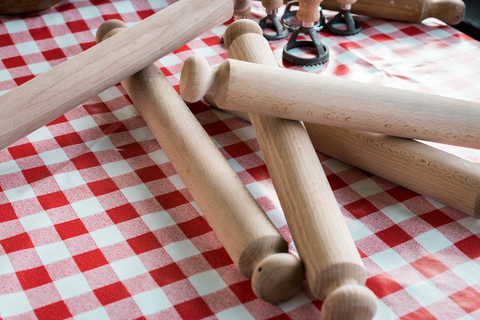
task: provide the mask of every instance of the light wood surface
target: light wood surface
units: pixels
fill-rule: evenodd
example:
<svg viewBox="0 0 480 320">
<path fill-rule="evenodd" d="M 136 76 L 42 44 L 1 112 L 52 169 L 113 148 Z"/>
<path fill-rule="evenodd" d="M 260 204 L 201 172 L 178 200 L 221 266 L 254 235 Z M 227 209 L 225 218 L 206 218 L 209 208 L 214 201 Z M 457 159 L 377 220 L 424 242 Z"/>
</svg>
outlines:
<svg viewBox="0 0 480 320">
<path fill-rule="evenodd" d="M 233 261 L 243 275 L 263 285 L 259 297 L 268 302 L 280 302 L 290 298 L 300 289 L 304 275 L 302 263 L 288 252 L 288 244 L 268 218 L 200 124 L 155 64 L 153 64 L 121 81 L 122 84 L 169 159 Z M 109 38 L 119 33 L 118 37 L 125 36 L 126 25 L 120 20 L 111 20 L 102 24 L 97 33 L 97 41 Z"/>
<path fill-rule="evenodd" d="M 112 38 L 93 47 L 1 96 L 0 101 L 0 111 L 2 115 L 0 119 L 0 150 L 6 147 L 77 106 L 123 79 L 144 68 L 160 58 L 231 18 L 233 14 L 233 0 L 211 0 L 207 6 L 203 0 L 181 0 L 138 23 L 129 29 L 123 37 Z"/>
<path fill-rule="evenodd" d="M 480 165 L 414 140 L 367 132 L 309 123 L 303 123 L 316 150 L 344 162 L 404 187 L 475 218 L 480 219 Z M 233 111 L 231 113 L 245 120 L 250 121 L 247 113 Z"/>
<path fill-rule="evenodd" d="M 313 23 L 319 20 L 320 18 L 320 14 L 318 8 L 318 7 L 322 2 L 324 0 L 299 0 L 299 6 L 298 10 L 296 14 L 297 19 L 304 23 L 307 22 Z"/>
<path fill-rule="evenodd" d="M 283 4 L 283 0 L 262 0 L 262 5 L 267 9 L 273 10 L 276 9 L 280 8 Z"/>
<path fill-rule="evenodd" d="M 184 81 L 195 81 L 189 85 L 185 85 L 184 98 L 197 100 L 206 94 L 214 96 L 219 108 L 291 119 L 364 131 L 380 133 L 400 137 L 417 139 L 480 149 L 480 103 L 394 88 L 380 86 L 280 68 L 254 64 L 228 59 L 214 70 L 204 63 L 202 72 L 189 68 L 184 69 Z M 189 76 L 188 70 L 193 71 Z"/>
<path fill-rule="evenodd" d="M 249 114 L 256 135 L 298 252 L 305 265 L 307 281 L 313 293 L 317 298 L 325 300 L 322 309 L 323 319 L 371 319 L 376 311 L 376 298 L 365 286 L 366 272 L 320 163 L 302 122 L 251 114 Z M 252 21 L 240 20 L 229 26 L 224 36 L 230 58 L 244 60 L 276 68 L 276 62 L 268 43 L 263 37 L 261 28 Z M 184 75 L 190 76 L 189 68 L 195 68 L 195 63 L 185 62 L 186 74 L 182 71 L 180 87 L 181 93 L 185 88 Z M 263 85 L 274 86 L 276 78 L 272 78 L 271 82 Z M 211 96 L 209 97 L 215 103 L 216 97 Z"/>
<path fill-rule="evenodd" d="M 465 13 L 465 5 L 463 1 L 459 0 L 396 0 L 392 1 L 384 0 L 360 0 L 351 7 L 351 12 L 357 14 L 364 15 L 376 18 L 418 23 L 422 22 L 424 19 L 432 17 L 440 20 L 448 24 L 454 25 L 461 22 Z M 321 5 L 323 9 L 338 11 L 339 5 L 337 0 L 324 0 Z"/>
</svg>

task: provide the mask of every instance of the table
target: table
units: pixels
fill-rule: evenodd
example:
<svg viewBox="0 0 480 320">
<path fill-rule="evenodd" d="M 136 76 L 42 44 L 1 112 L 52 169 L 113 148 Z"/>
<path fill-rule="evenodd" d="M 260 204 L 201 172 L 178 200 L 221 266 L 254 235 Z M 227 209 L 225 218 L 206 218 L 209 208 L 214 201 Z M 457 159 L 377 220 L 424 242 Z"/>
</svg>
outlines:
<svg viewBox="0 0 480 320">
<path fill-rule="evenodd" d="M 319 319 L 322 302 L 313 298 L 305 281 L 301 292 L 290 300 L 276 305 L 257 300 L 250 288 L 250 281 L 239 273 L 161 148 L 119 83 L 0 152 L 0 318 L 5 319 L 135 319 Z M 378 296 L 377 319 L 480 319 L 480 222 L 432 200 L 322 154 L 317 153 L 369 274 L 366 285 Z M 309 68 L 296 67 L 281 60 L 281 52 L 287 40 L 270 43 L 279 65 L 286 68 L 480 102 L 480 43 L 434 19 L 417 25 L 358 16 L 363 26 L 362 33 L 348 37 L 335 36 L 324 30 L 319 33 L 330 50 L 330 60 L 326 65 Z M 131 25 L 176 1 L 161 0 L 114 1 L 64 0 L 54 8 L 40 15 L 0 18 L 0 95 L 95 45 L 95 29 L 106 19 L 118 18 Z M 250 123 L 201 103 L 189 105 L 192 111 L 277 228 L 289 243 L 291 253 L 296 251 Z M 156 63 L 177 90 L 183 61 L 194 52 L 203 56 L 214 66 L 228 57 L 220 38 L 230 21 L 185 45 Z M 480 151 L 444 145 L 430 144 L 479 164 Z M 250 19 L 265 16 L 260 2 L 254 2 Z M 326 12 L 327 20 L 336 13 Z"/>
</svg>

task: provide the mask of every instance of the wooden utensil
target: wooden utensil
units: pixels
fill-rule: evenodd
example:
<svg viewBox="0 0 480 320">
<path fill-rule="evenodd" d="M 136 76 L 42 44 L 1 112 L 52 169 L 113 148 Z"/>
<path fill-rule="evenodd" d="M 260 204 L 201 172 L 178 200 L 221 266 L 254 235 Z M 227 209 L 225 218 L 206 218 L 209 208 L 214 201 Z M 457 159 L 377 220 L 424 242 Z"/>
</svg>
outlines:
<svg viewBox="0 0 480 320">
<path fill-rule="evenodd" d="M 480 103 L 429 94 L 363 83 L 280 68 L 276 68 L 239 61 L 227 60 L 214 70 L 204 63 L 202 73 L 195 69 L 185 68 L 183 74 L 185 85 L 184 97 L 193 101 L 200 99 L 203 95 L 212 95 L 219 108 L 278 117 L 346 128 L 443 143 L 473 148 L 480 148 Z M 274 78 L 276 85 L 271 85 Z"/>
<path fill-rule="evenodd" d="M 156 65 L 152 64 L 146 68 L 121 81 L 122 84 L 169 159 L 233 261 L 243 275 L 252 279 L 252 285 L 258 297 L 269 302 L 280 302 L 290 298 L 300 289 L 304 276 L 302 263 L 295 257 L 288 253 L 288 244 L 265 214 L 205 131 Z M 110 20 L 101 25 L 97 38 L 98 42 L 120 33 L 117 37 L 125 36 L 127 26 L 120 20 Z"/>
<path fill-rule="evenodd" d="M 15 15 L 32 14 L 41 12 L 49 9 L 62 0 L 2 0 L 0 3 L 0 15 Z"/>
<path fill-rule="evenodd" d="M 480 165 L 477 164 L 417 141 L 380 134 L 309 123 L 304 123 L 315 150 L 378 176 L 473 217 L 480 218 Z M 248 113 L 231 111 L 231 113 L 245 120 L 249 121 Z"/>
<path fill-rule="evenodd" d="M 436 18 L 448 24 L 453 25 L 460 23 L 465 15 L 465 5 L 463 1 L 459 0 L 396 0 L 392 1 L 380 0 L 361 0 L 352 7 L 351 12 L 357 14 L 383 19 L 395 20 L 416 23 L 420 23 L 427 18 L 431 17 Z M 321 7 L 326 10 L 331 10 L 338 11 L 338 4 L 337 0 L 324 0 Z"/>
<path fill-rule="evenodd" d="M 268 169 L 283 209 L 298 252 L 305 265 L 307 279 L 314 296 L 325 300 L 322 309 L 323 319 L 371 319 L 376 311 L 376 298 L 364 285 L 366 277 L 366 272 L 331 189 L 305 130 L 301 122 L 249 114 Z M 252 21 L 240 20 L 229 26 L 225 34 L 225 43 L 229 50 L 229 57 L 268 65 L 272 70 L 276 62 L 268 43 L 262 36 L 262 29 Z M 200 64 L 200 69 L 196 69 L 197 59 L 193 56 L 185 62 L 180 81 L 180 88 L 182 95 L 191 89 L 195 90 L 196 86 L 188 87 L 190 72 L 202 72 L 206 66 Z M 209 97 L 216 101 L 217 95 Z"/>
<path fill-rule="evenodd" d="M 196 37 L 231 18 L 234 10 L 232 0 L 211 0 L 207 6 L 203 0 L 182 0 L 171 5 L 131 27 L 124 35 L 97 45 L 1 96 L 0 101 L 0 111 L 2 115 L 0 119 L 0 150 L 6 147 L 51 121 L 125 78 L 146 67 L 163 56 L 182 46 Z"/>
</svg>

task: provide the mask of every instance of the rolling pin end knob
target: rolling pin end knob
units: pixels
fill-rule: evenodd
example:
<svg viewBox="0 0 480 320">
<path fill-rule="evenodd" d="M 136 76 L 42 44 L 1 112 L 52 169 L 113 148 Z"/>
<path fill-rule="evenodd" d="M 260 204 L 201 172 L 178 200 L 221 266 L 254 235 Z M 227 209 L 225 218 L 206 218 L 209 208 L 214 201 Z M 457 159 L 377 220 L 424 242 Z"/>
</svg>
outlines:
<svg viewBox="0 0 480 320">
<path fill-rule="evenodd" d="M 96 33 L 96 42 L 99 43 L 106 39 L 107 34 L 111 31 L 115 29 L 120 29 L 122 30 L 128 28 L 126 24 L 123 21 L 115 19 L 110 19 L 112 20 L 108 20 L 101 24 Z M 110 36 L 114 34 L 109 35 Z"/>
<path fill-rule="evenodd" d="M 330 293 L 324 301 L 321 312 L 322 312 L 322 318 L 326 320 L 334 319 L 337 320 L 371 320 L 375 315 L 377 307 L 377 298 L 369 289 L 364 286 L 353 284 L 347 284 L 337 288 Z"/>
<path fill-rule="evenodd" d="M 206 94 L 210 88 L 214 72 L 205 58 L 199 55 L 192 55 L 185 60 L 181 73 L 180 80 L 180 94 L 183 100 L 189 103 L 200 101 Z"/>
<path fill-rule="evenodd" d="M 292 255 L 287 253 L 278 253 L 269 256 L 259 263 L 253 273 L 252 278 L 252 288 L 257 297 L 267 302 L 274 303 L 278 303 L 289 299 L 295 295 L 299 291 L 304 279 L 304 272 L 302 262 Z"/>
<path fill-rule="evenodd" d="M 251 33 L 255 33 L 263 36 L 263 32 L 260 26 L 255 22 L 251 20 L 247 19 L 242 19 L 234 22 L 226 29 L 224 36 L 224 41 L 225 45 L 228 49 L 235 39 L 244 34 Z"/>
</svg>

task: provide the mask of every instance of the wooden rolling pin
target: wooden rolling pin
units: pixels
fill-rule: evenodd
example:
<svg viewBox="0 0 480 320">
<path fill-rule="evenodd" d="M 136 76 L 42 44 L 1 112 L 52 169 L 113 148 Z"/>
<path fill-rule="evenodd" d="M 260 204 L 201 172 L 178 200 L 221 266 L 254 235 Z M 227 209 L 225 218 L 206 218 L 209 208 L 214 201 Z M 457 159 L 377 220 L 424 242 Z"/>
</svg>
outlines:
<svg viewBox="0 0 480 320">
<path fill-rule="evenodd" d="M 206 6 L 203 0 L 182 0 L 171 5 L 131 27 L 125 35 L 97 45 L 1 96 L 0 101 L 0 133 L 0 150 L 8 146 L 127 77 L 149 65 L 160 58 L 231 18 L 234 11 L 233 0 L 211 0 Z M 238 1 L 243 7 L 247 0 Z M 237 6 L 235 10 L 246 9 Z"/>
<path fill-rule="evenodd" d="M 466 214 L 480 220 L 480 165 L 414 140 L 401 138 L 374 133 L 308 123 L 304 124 L 316 150 L 320 152 L 385 179 Z M 232 111 L 233 114 L 245 120 L 250 121 L 247 113 Z"/>
<path fill-rule="evenodd" d="M 183 95 L 191 101 L 196 101 L 205 95 L 212 95 L 219 108 L 291 119 L 389 135 L 437 142 L 480 149 L 480 103 L 394 88 L 380 86 L 280 68 L 276 68 L 233 60 L 226 60 L 215 69 L 210 68 L 205 60 L 196 59 L 191 61 L 195 68 L 186 67 L 182 73 L 185 91 Z"/>
<path fill-rule="evenodd" d="M 288 253 L 288 244 L 268 218 L 194 116 L 158 68 L 153 64 L 122 81 L 120 81 L 169 159 L 233 261 L 243 275 L 253 280 L 252 285 L 258 297 L 266 301 L 274 303 L 284 301 L 298 292 L 303 281 L 304 276 L 302 263 L 295 257 Z M 118 37 L 123 37 L 127 26 L 120 20 L 110 20 L 100 26 L 97 36 L 98 42 L 119 33 Z"/>
<path fill-rule="evenodd" d="M 300 256 L 304 263 L 307 280 L 313 293 L 317 298 L 325 300 L 322 309 L 323 319 L 371 319 L 376 311 L 376 297 L 364 285 L 366 278 L 366 272 L 331 189 L 305 130 L 301 122 L 250 114 L 250 118 L 271 177 L 286 217 L 289 228 Z M 276 62 L 268 43 L 263 37 L 261 28 L 253 21 L 239 20 L 227 28 L 224 38 L 229 51 L 229 57 L 276 67 Z M 184 74 L 189 75 L 191 67 L 195 68 L 195 56 L 183 65 L 186 72 L 181 74 L 180 87 L 182 94 L 191 88 L 185 87 Z"/>
<path fill-rule="evenodd" d="M 460 23 L 463 19 L 465 12 L 465 5 L 463 1 L 459 0 L 396 0 L 392 1 L 382 0 L 359 0 L 351 9 L 352 13 L 383 19 L 403 21 L 407 22 L 420 23 L 427 18 L 431 17 L 436 18 L 448 24 L 453 25 Z M 337 0 L 324 0 L 322 4 L 322 9 L 338 11 L 339 8 Z"/>
</svg>

